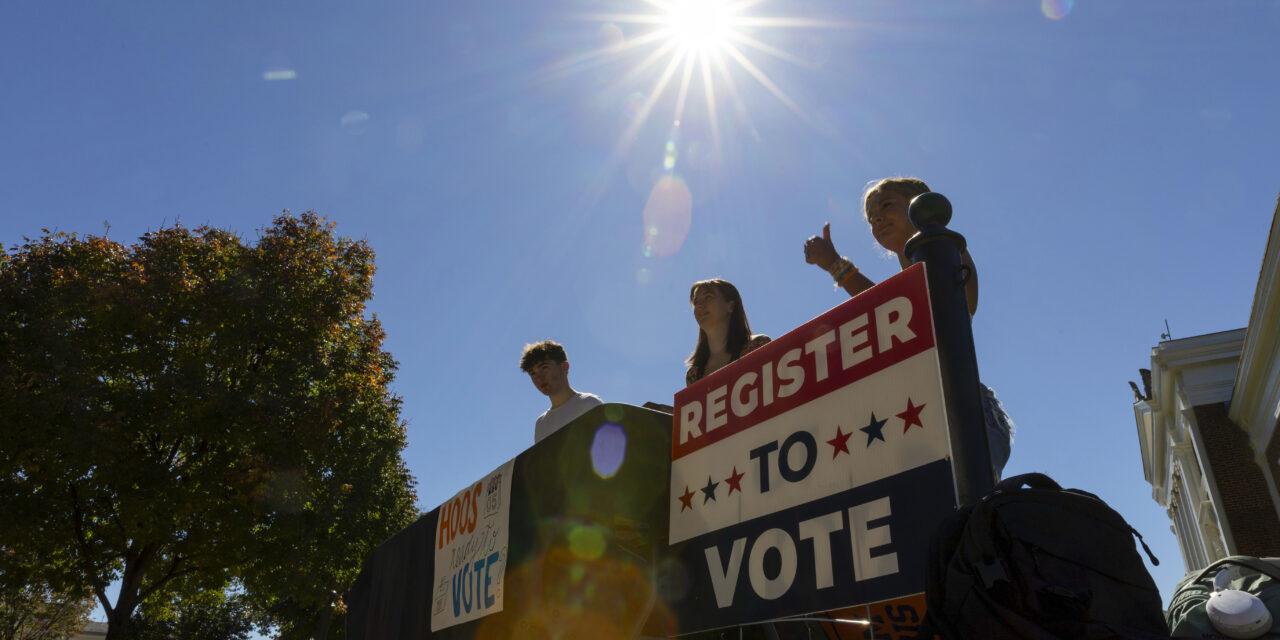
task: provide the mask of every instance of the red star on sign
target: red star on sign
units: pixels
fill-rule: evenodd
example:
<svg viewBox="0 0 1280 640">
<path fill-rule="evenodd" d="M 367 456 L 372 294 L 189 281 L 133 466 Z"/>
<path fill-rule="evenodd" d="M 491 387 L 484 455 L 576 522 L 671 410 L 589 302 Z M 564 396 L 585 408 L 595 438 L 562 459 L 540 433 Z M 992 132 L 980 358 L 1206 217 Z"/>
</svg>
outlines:
<svg viewBox="0 0 1280 640">
<path fill-rule="evenodd" d="M 840 452 L 848 454 L 850 453 L 846 443 L 852 434 L 850 433 L 843 433 L 841 427 L 837 426 L 837 435 L 832 439 L 827 441 L 833 448 L 833 460 L 837 457 Z"/>
<path fill-rule="evenodd" d="M 919 415 L 925 404 L 915 406 L 909 397 L 907 408 L 904 412 L 902 412 L 895 415 L 900 418 L 904 421 L 904 434 L 914 424 L 924 428 Z"/>
<path fill-rule="evenodd" d="M 687 509 L 692 509 L 691 499 L 695 494 L 686 486 L 686 492 L 678 498 L 682 504 L 681 511 L 682 512 Z"/>
<path fill-rule="evenodd" d="M 729 488 L 728 495 L 730 495 L 736 490 L 741 492 L 740 482 L 745 474 L 737 472 L 735 465 L 732 475 L 725 480 Z"/>
</svg>

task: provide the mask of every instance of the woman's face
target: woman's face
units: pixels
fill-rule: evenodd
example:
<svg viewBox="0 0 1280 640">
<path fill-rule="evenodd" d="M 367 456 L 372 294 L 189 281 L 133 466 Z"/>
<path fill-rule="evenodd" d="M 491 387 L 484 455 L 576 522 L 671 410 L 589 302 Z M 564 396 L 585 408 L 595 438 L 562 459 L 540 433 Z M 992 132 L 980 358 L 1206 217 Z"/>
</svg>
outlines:
<svg viewBox="0 0 1280 640">
<path fill-rule="evenodd" d="M 879 189 L 868 196 L 866 206 L 866 216 L 873 235 L 880 245 L 901 256 L 906 243 L 917 231 L 910 221 L 908 215 L 909 199 L 904 195 L 888 189 Z"/>
<path fill-rule="evenodd" d="M 735 303 L 729 300 L 714 285 L 702 286 L 695 292 L 692 303 L 695 319 L 702 328 L 727 324 L 735 308 Z"/>
</svg>

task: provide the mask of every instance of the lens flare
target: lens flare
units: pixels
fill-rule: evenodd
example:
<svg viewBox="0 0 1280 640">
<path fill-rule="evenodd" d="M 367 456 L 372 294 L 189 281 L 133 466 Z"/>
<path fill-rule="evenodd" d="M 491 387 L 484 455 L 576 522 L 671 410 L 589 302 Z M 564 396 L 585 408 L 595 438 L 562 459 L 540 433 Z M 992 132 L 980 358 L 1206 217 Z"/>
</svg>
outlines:
<svg viewBox="0 0 1280 640">
<path fill-rule="evenodd" d="M 593 468 L 599 477 L 606 478 L 611 477 L 617 472 L 624 460 L 626 449 L 626 434 L 624 428 L 618 424 L 606 422 L 597 428 L 590 449 Z"/>
<path fill-rule="evenodd" d="M 628 95 L 624 103 L 624 114 L 628 120 L 635 120 L 640 114 L 646 101 L 646 96 L 638 90 Z"/>
<path fill-rule="evenodd" d="M 289 56 L 279 51 L 269 51 L 262 56 L 263 80 L 268 82 L 293 80 L 297 78 L 296 70 Z"/>
<path fill-rule="evenodd" d="M 604 553 L 606 544 L 605 535 L 599 526 L 591 525 L 580 525 L 572 528 L 568 535 L 569 541 L 569 549 L 576 557 L 589 560 L 600 558 Z M 582 577 L 578 576 L 575 581 Z"/>
<path fill-rule="evenodd" d="M 674 559 L 668 558 L 662 562 L 658 569 L 657 577 L 660 591 L 664 593 L 673 601 L 678 601 L 687 596 L 691 589 L 693 581 L 689 569 L 680 562 Z"/>
<path fill-rule="evenodd" d="M 363 133 L 370 119 L 370 115 L 364 111 L 354 110 L 348 112 L 341 117 L 340 123 L 344 130 L 354 134 Z"/>
<path fill-rule="evenodd" d="M 726 0 L 675 0 L 669 6 L 668 19 L 673 38 L 683 46 L 696 52 L 715 50 L 725 45 L 733 34 L 733 14 Z"/>
<path fill-rule="evenodd" d="M 683 180 L 676 176 L 664 176 L 652 188 L 642 216 L 644 234 L 643 243 L 645 255 L 651 257 L 668 257 L 677 253 L 681 248 L 688 235 L 691 226 L 692 206 L 692 195 Z"/>
<path fill-rule="evenodd" d="M 1074 4 L 1074 0 L 1041 0 L 1041 12 L 1048 18 L 1054 20 L 1059 20 L 1069 14 L 1073 8 Z"/>
<path fill-rule="evenodd" d="M 598 77 L 610 79 L 609 96 L 632 90 L 638 81 L 648 86 L 624 101 L 625 121 L 608 159 L 581 198 L 584 206 L 603 198 L 610 178 L 620 167 L 627 165 L 627 178 L 634 187 L 640 174 L 630 165 L 631 148 L 638 143 L 664 155 L 659 170 L 673 175 L 676 167 L 685 162 L 678 154 L 691 155 L 691 148 L 647 138 L 646 123 L 665 108 L 674 93 L 674 120 L 681 120 L 687 109 L 705 108 L 705 125 L 700 118 L 697 126 L 709 128 L 710 167 L 720 174 L 719 159 L 723 157 L 722 138 L 748 134 L 759 140 L 759 134 L 747 113 L 746 102 L 754 97 L 740 90 L 736 76 L 750 78 L 808 125 L 822 131 L 831 131 L 830 123 L 818 122 L 795 102 L 768 69 L 773 66 L 758 64 L 763 57 L 811 69 L 820 69 L 832 59 L 830 39 L 815 36 L 806 40 L 790 39 L 791 45 L 804 48 L 798 53 L 781 48 L 770 34 L 787 30 L 845 29 L 857 26 L 856 22 L 786 15 L 764 16 L 756 12 L 767 0 L 626 0 L 608 5 L 638 5 L 635 11 L 585 13 L 581 18 L 599 23 L 598 47 L 556 62 L 544 72 L 552 78 L 590 70 L 608 69 Z M 620 75 L 610 65 L 621 58 L 635 61 Z M 646 257 L 662 254 L 646 241 L 644 250 Z M 708 197 L 714 190 L 703 189 L 698 175 L 700 197 Z"/>
<path fill-rule="evenodd" d="M 621 29 L 617 24 L 610 22 L 602 23 L 599 33 L 599 37 L 601 45 L 600 50 L 613 54 L 620 52 L 625 44 L 625 38 Z"/>
<path fill-rule="evenodd" d="M 273 509 L 285 513 L 300 513 L 304 507 L 303 495 L 305 491 L 306 482 L 301 472 L 297 470 L 287 469 L 271 473 L 268 482 L 258 485 L 255 497 Z"/>
<path fill-rule="evenodd" d="M 636 637 L 642 628 L 646 635 L 669 637 L 675 631 L 675 618 L 659 599 L 644 567 L 605 556 L 594 559 L 581 558 L 562 546 L 555 545 L 519 566 L 510 568 L 505 580 L 506 598 L 502 614 L 483 618 L 474 636 L 478 640 L 494 640 L 510 638 L 590 638 L 602 640 L 622 640 Z"/>
</svg>

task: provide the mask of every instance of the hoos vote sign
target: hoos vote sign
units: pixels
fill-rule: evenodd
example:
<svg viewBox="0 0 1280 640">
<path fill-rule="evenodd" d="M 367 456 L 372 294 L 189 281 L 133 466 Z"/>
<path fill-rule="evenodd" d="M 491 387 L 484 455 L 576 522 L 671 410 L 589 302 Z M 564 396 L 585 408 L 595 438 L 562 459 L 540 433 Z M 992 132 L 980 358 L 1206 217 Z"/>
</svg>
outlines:
<svg viewBox="0 0 1280 640">
<path fill-rule="evenodd" d="M 514 460 L 506 463 L 482 479 L 461 491 L 439 507 L 434 555 L 434 589 L 431 616 L 431 631 L 435 631 L 502 611 L 509 542 L 509 527 Z"/>
<path fill-rule="evenodd" d="M 868 604 L 923 591 L 925 554 L 930 533 L 955 504 L 946 416 L 923 264 L 916 265 L 681 391 L 675 397 L 669 511 L 669 543 L 691 575 L 689 593 L 673 604 L 685 632 Z"/>
</svg>

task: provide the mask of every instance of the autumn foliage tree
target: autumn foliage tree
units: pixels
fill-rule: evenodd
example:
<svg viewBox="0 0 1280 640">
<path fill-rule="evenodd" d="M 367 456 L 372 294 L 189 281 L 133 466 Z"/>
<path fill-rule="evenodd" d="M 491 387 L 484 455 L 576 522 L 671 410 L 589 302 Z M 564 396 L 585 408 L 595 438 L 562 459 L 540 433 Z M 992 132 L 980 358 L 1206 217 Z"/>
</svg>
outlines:
<svg viewBox="0 0 1280 640">
<path fill-rule="evenodd" d="M 129 637 L 128 623 L 139 605 L 239 584 L 260 604 L 263 620 L 290 636 L 297 629 L 322 638 L 364 556 L 373 546 L 413 520 L 412 479 L 399 455 L 406 443 L 398 399 L 388 391 L 396 363 L 381 347 L 384 336 L 376 317 L 366 317 L 365 306 L 372 294 L 373 253 L 365 243 L 337 237 L 332 224 L 313 214 L 285 214 L 249 245 L 234 233 L 211 228 L 165 227 L 128 246 L 100 237 L 47 233 L 0 256 L 0 477 L 0 512 L 17 516 L 0 518 L 0 546 L 57 559 L 61 577 L 89 585 L 108 616 L 110 639 Z M 122 585 L 113 603 L 106 589 L 116 579 Z"/>
<path fill-rule="evenodd" d="M 0 640 L 63 640 L 77 634 L 84 626 L 93 607 L 93 600 L 84 585 L 51 583 L 46 576 L 57 575 L 49 570 L 52 558 L 41 558 L 0 547 Z"/>
</svg>

